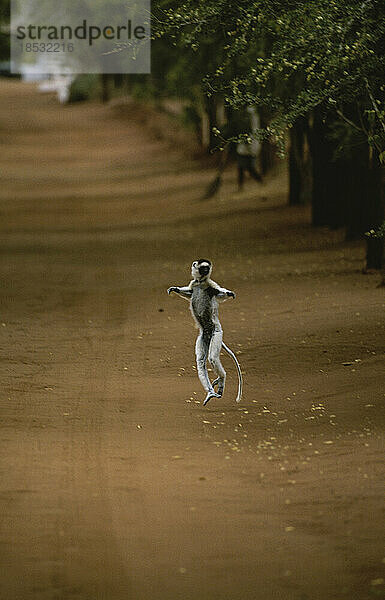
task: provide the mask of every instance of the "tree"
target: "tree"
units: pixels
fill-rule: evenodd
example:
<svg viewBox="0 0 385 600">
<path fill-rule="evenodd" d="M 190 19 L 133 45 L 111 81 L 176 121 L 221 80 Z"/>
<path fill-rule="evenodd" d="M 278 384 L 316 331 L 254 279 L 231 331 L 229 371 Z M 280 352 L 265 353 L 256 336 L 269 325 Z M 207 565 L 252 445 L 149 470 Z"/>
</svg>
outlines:
<svg viewBox="0 0 385 600">
<path fill-rule="evenodd" d="M 10 57 L 10 38 L 8 29 L 9 25 L 10 17 L 10 4 L 9 0 L 0 0 L 0 61 L 8 61 Z"/>
<path fill-rule="evenodd" d="M 337 168 L 331 166 L 335 149 L 328 137 L 337 121 L 362 135 L 364 147 L 361 157 L 375 181 L 384 179 L 376 171 L 382 171 L 385 160 L 385 4 L 380 0 L 250 0 L 190 0 L 177 7 L 173 4 L 159 11 L 155 36 L 166 33 L 197 53 L 212 35 L 218 36 L 215 51 L 223 58 L 214 73 L 206 71 L 206 94 L 220 93 L 234 110 L 252 104 L 268 108 L 274 115 L 266 130 L 267 134 L 274 137 L 284 153 L 288 130 L 297 127 L 300 119 L 313 119 L 313 151 L 318 142 L 319 156 L 313 156 L 313 186 L 317 186 L 325 164 L 331 186 Z M 378 189 L 372 203 L 376 206 L 367 210 L 370 228 L 377 229 L 383 216 L 383 193 Z M 320 189 L 313 189 L 314 209 L 319 209 Z M 292 142 L 301 146 L 301 141 L 292 134 Z M 371 193 L 377 186 L 370 180 Z M 360 161 L 354 156 L 353 163 L 356 167 Z"/>
</svg>

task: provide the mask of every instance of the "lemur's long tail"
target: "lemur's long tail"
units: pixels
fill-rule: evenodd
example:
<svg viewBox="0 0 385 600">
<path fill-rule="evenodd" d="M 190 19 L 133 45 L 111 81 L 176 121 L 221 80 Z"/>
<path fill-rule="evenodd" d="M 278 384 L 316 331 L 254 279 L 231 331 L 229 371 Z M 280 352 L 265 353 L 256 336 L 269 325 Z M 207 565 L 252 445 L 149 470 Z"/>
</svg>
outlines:
<svg viewBox="0 0 385 600">
<path fill-rule="evenodd" d="M 238 375 L 238 391 L 236 399 L 236 401 L 238 404 L 241 400 L 242 396 L 243 380 L 241 371 L 239 363 L 236 356 L 230 348 L 223 342 L 222 341 L 222 346 L 224 349 L 231 357 L 235 363 L 237 369 Z"/>
</svg>

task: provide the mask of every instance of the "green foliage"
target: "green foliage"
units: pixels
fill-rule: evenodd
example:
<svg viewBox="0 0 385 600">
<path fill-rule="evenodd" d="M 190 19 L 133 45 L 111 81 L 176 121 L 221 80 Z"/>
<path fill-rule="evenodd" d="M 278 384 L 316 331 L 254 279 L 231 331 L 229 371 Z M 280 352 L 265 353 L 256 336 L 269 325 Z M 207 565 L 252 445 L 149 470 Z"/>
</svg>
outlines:
<svg viewBox="0 0 385 600">
<path fill-rule="evenodd" d="M 367 237 L 372 238 L 384 238 L 385 236 L 385 222 L 383 222 L 381 226 L 376 230 L 373 229 L 367 232 L 366 235 Z"/>
<path fill-rule="evenodd" d="M 154 38 L 167 36 L 173 43 L 195 53 L 197 62 L 207 55 L 206 46 L 211 42 L 212 61 L 207 63 L 204 79 L 207 94 L 218 93 L 224 95 L 229 106 L 238 109 L 250 104 L 268 107 L 274 115 L 267 132 L 283 142 L 286 130 L 299 118 L 321 104 L 328 111 L 336 111 L 340 117 L 365 135 L 367 142 L 380 153 L 385 149 L 385 3 L 381 0 L 217 0 L 189 0 L 177 6 L 175 2 L 158 5 L 155 10 Z M 348 119 L 344 113 L 345 105 L 357 105 L 357 114 L 354 119 Z"/>
</svg>

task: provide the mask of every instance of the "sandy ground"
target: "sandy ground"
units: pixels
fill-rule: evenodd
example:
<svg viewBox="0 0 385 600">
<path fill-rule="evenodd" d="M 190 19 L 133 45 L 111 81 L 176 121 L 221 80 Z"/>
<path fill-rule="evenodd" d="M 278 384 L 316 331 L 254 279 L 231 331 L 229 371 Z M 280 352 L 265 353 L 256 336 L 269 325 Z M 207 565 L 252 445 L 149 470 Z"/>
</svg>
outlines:
<svg viewBox="0 0 385 600">
<path fill-rule="evenodd" d="M 308 209 L 285 207 L 285 172 L 272 176 L 262 186 L 249 181 L 243 194 L 237 194 L 231 168 L 219 197 L 204 203 L 198 199 L 214 173 L 165 140 L 157 139 L 134 118 L 118 119 L 114 108 L 97 105 L 58 106 L 53 97 L 39 95 L 33 86 L 3 80 L 0 87 L 1 373 L 1 598 L 5 600 L 323 600 L 384 598 L 384 525 L 383 478 L 385 374 L 384 369 L 384 289 L 377 288 L 378 276 L 362 276 L 363 245 L 343 243 L 342 233 L 310 230 Z M 193 347 L 196 334 L 186 302 L 166 295 L 167 286 L 188 283 L 191 260 L 204 256 L 214 260 L 214 279 L 237 292 L 237 299 L 220 306 L 226 342 L 237 352 L 245 376 L 244 400 L 235 405 L 236 372 L 229 358 L 223 357 L 229 378 L 225 396 L 203 408 L 204 393 L 195 374 Z"/>
</svg>

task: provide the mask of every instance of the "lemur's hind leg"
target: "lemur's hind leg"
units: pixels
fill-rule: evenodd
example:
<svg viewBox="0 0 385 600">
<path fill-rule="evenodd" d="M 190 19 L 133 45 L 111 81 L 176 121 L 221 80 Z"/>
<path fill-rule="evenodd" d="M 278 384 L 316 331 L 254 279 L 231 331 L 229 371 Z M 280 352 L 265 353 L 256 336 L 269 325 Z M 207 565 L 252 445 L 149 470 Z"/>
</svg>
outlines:
<svg viewBox="0 0 385 600">
<path fill-rule="evenodd" d="M 224 390 L 226 377 L 226 373 L 220 360 L 220 354 L 222 346 L 222 339 L 223 335 L 222 331 L 215 331 L 211 339 L 209 348 L 208 359 L 213 368 L 219 377 L 212 383 L 212 386 L 218 385 L 217 394 L 222 397 Z"/>
<path fill-rule="evenodd" d="M 209 350 L 210 340 L 206 338 L 200 333 L 197 339 L 195 348 L 198 376 L 203 387 L 207 393 L 204 403 L 205 406 L 209 400 L 213 397 L 221 397 L 214 390 L 212 386 L 208 375 L 206 363 L 208 356 Z"/>
<path fill-rule="evenodd" d="M 197 339 L 195 347 L 196 361 L 197 366 L 198 376 L 202 385 L 206 392 L 212 391 L 212 387 L 208 375 L 206 364 L 209 348 L 209 343 L 207 339 L 200 333 Z"/>
</svg>

